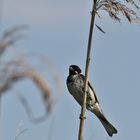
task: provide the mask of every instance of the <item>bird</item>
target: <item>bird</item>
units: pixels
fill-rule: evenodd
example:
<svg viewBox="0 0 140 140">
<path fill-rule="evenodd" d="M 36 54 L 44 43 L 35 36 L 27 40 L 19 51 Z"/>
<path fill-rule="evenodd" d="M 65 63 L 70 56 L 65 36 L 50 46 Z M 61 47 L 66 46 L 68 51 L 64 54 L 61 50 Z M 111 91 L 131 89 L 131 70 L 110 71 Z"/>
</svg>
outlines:
<svg viewBox="0 0 140 140">
<path fill-rule="evenodd" d="M 88 80 L 87 86 L 87 90 L 86 109 L 90 111 L 95 114 L 95 115 L 100 121 L 110 137 L 117 133 L 117 129 L 111 124 L 105 116 L 100 106 L 100 104 L 95 92 L 94 88 L 92 87 L 90 82 Z M 69 68 L 69 74 L 67 78 L 66 83 L 68 90 L 70 93 L 79 104 L 80 105 L 82 106 L 82 101 L 84 93 L 84 85 L 85 77 L 82 73 L 81 69 L 76 65 L 70 65 Z"/>
</svg>

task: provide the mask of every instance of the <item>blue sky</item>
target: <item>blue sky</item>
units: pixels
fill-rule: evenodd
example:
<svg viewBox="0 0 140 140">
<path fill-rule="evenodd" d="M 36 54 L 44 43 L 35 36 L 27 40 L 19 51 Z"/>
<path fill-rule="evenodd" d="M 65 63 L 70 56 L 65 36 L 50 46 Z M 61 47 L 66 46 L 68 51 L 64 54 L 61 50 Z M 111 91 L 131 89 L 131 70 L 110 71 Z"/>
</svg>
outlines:
<svg viewBox="0 0 140 140">
<path fill-rule="evenodd" d="M 29 80 L 21 82 L 14 86 L 12 92 L 11 91 L 4 95 L 2 99 L 2 103 L 0 123 L 0 140 L 13 140 L 18 133 L 24 129 L 28 130 L 20 136 L 19 140 L 27 139 L 45 140 L 51 137 L 51 140 L 60 139 L 76 140 L 78 135 L 80 107 L 74 100 L 72 96 L 68 93 L 65 82 L 68 74 L 68 66 L 71 64 L 77 64 L 84 70 L 89 25 L 91 5 L 91 1 L 70 0 L 72 1 L 56 0 L 26 0 L 22 1 L 16 0 L 4 0 L 3 10 L 2 12 L 1 31 L 10 27 L 21 24 L 26 24 L 30 27 L 24 34 L 25 38 L 17 43 L 15 47 L 22 54 L 39 53 L 40 55 L 44 55 L 54 63 L 61 77 L 62 93 L 57 102 L 50 118 L 46 121 L 40 124 L 34 124 L 30 122 L 22 106 L 14 93 L 17 92 L 24 95 L 29 100 L 35 115 L 39 116 L 43 113 L 44 109 L 39 95 L 35 88 Z M 104 112 L 110 121 L 115 125 L 118 130 L 118 134 L 111 138 L 115 140 L 130 140 L 136 138 L 140 138 L 139 132 L 140 128 L 139 122 L 140 114 L 139 108 L 140 104 L 139 100 L 140 98 L 140 61 L 140 48 L 139 41 L 140 25 L 138 24 L 130 24 L 123 20 L 123 24 L 116 23 L 111 20 L 108 15 L 102 12 L 102 19 L 96 19 L 96 23 L 102 27 L 107 32 L 103 34 L 95 28 L 94 37 L 94 42 L 91 56 L 90 79 L 94 85 L 97 94 Z M 92 139 L 105 140 L 110 139 L 102 126 L 96 117 L 88 111 L 87 114 L 85 133 L 85 139 L 88 140 Z M 50 76 L 51 72 L 45 67 L 34 57 L 30 57 L 29 60 L 49 81 L 54 95 L 56 94 L 54 83 Z M 7 53 L 12 53 L 12 55 L 21 55 L 19 54 L 15 54 L 12 49 Z"/>
</svg>

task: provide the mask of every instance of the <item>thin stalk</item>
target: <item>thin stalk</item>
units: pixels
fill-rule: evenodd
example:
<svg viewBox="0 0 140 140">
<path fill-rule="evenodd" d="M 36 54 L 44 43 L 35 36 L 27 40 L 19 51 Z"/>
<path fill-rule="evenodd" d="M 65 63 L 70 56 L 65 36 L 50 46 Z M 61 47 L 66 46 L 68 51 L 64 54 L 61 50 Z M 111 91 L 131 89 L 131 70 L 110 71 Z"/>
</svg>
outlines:
<svg viewBox="0 0 140 140">
<path fill-rule="evenodd" d="M 96 11 L 96 4 L 97 0 L 94 0 L 94 1 L 91 14 L 90 28 L 89 33 L 88 43 L 87 50 L 86 62 L 85 73 L 84 89 L 84 94 L 82 104 L 80 117 L 78 118 L 80 118 L 79 133 L 78 140 L 83 140 L 84 125 L 84 121 L 86 117 L 85 118 L 86 107 L 87 89 L 88 80 L 89 72 L 90 56 L 91 50 L 92 38 L 94 26 Z"/>
</svg>

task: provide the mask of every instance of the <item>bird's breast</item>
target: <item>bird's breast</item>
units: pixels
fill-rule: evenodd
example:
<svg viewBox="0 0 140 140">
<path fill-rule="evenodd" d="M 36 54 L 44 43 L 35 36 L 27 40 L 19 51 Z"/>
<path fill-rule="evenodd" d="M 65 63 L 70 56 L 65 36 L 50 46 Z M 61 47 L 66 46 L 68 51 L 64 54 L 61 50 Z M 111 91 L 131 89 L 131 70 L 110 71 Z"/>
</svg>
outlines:
<svg viewBox="0 0 140 140">
<path fill-rule="evenodd" d="M 67 85 L 68 89 L 71 94 L 80 105 L 82 104 L 83 94 L 84 94 L 83 89 L 84 85 L 83 81 L 80 81 L 82 80 L 75 78 L 77 79 L 73 79 L 73 82 L 68 83 Z"/>
<path fill-rule="evenodd" d="M 83 79 L 82 79 L 77 76 L 78 77 L 69 77 L 71 78 L 71 82 L 67 82 L 67 86 L 70 93 L 81 106 L 82 102 L 82 101 L 84 93 L 84 83 Z M 94 104 L 95 103 L 95 99 L 92 89 L 88 87 L 87 98 L 87 106 L 89 109 L 89 106 Z"/>
</svg>

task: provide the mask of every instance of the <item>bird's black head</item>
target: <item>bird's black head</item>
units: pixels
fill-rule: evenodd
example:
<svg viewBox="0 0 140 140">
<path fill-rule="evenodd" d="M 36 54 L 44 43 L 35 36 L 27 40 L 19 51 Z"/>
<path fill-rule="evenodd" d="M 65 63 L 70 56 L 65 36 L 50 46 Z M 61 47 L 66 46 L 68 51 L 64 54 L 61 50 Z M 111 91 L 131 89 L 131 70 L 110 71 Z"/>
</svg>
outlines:
<svg viewBox="0 0 140 140">
<path fill-rule="evenodd" d="M 73 75 L 80 74 L 81 73 L 81 69 L 76 65 L 70 65 L 69 68 L 69 75 Z"/>
</svg>

